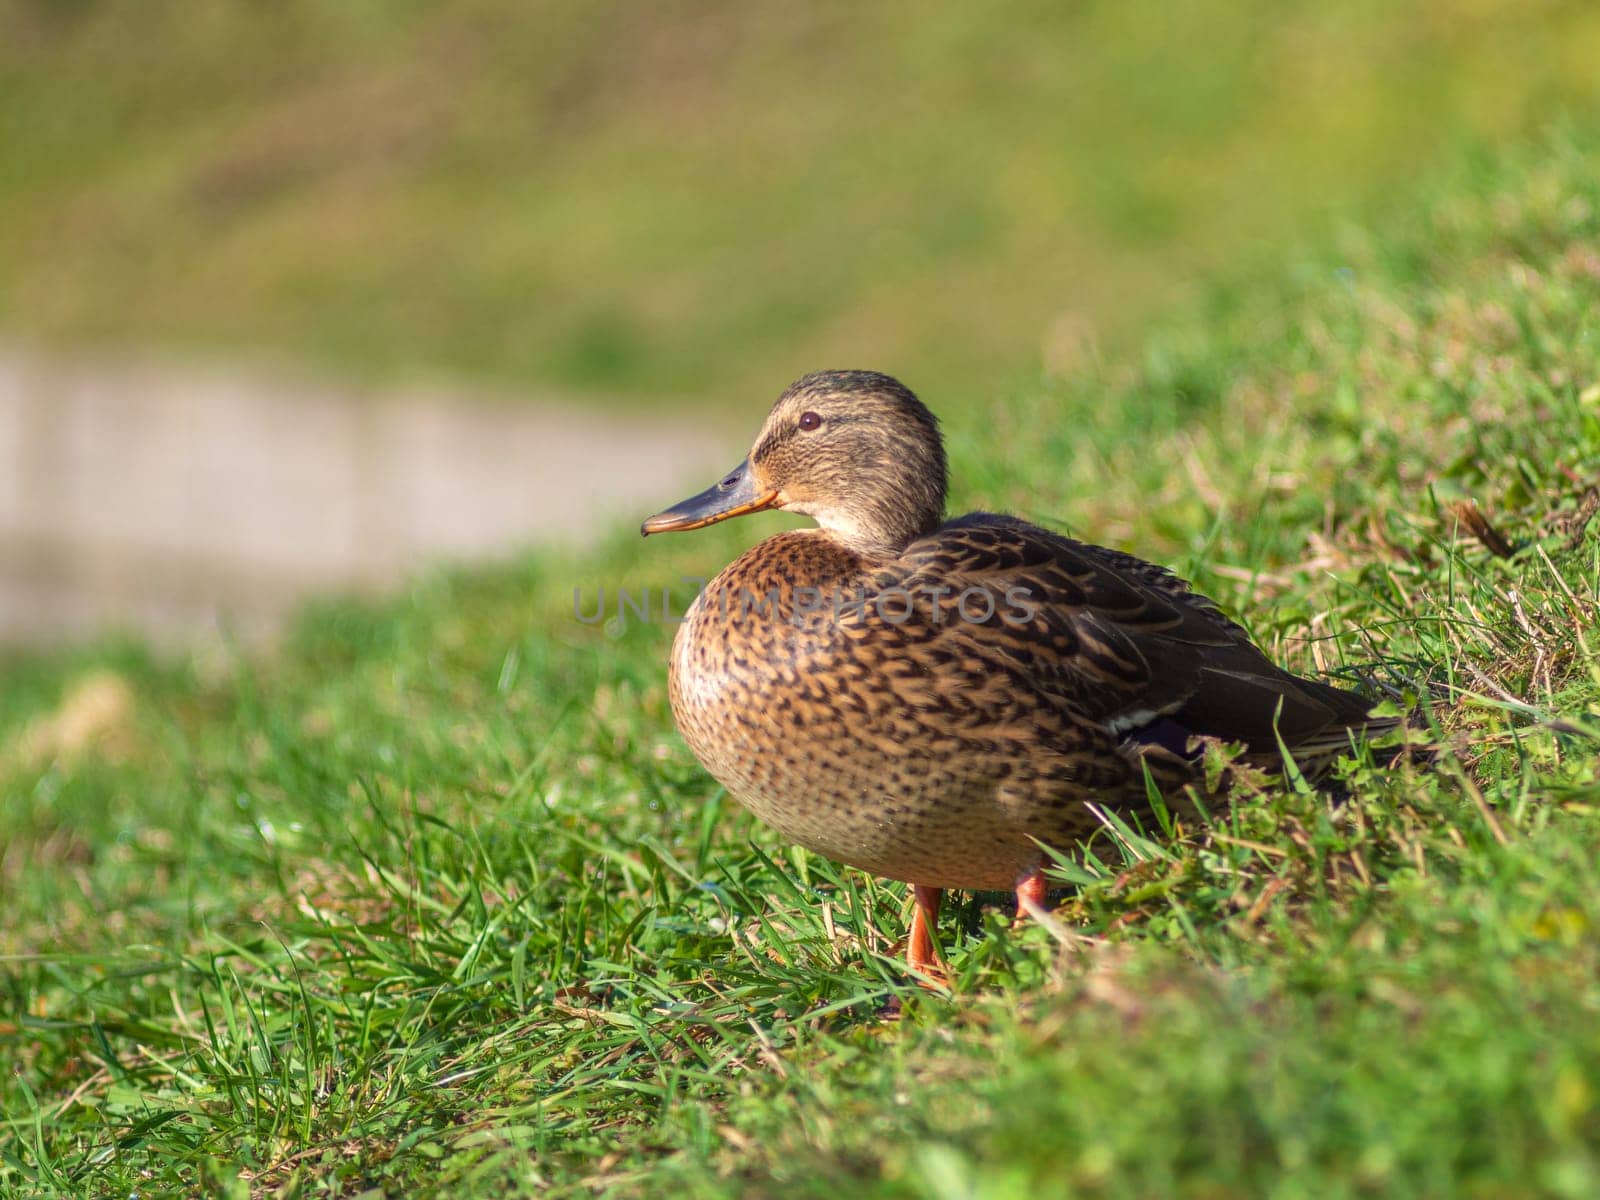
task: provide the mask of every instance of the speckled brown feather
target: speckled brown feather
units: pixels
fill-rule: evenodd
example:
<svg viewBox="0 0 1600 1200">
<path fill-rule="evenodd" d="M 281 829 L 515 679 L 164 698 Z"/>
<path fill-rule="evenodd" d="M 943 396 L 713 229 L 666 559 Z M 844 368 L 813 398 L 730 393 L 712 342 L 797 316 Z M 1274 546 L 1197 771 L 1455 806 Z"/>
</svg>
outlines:
<svg viewBox="0 0 1600 1200">
<path fill-rule="evenodd" d="M 1040 843 L 1066 850 L 1098 826 L 1089 802 L 1113 811 L 1144 808 L 1146 769 L 1175 800 L 1192 767 L 1184 752 L 1191 734 L 1244 742 L 1253 751 L 1275 755 L 1279 741 L 1323 760 L 1360 728 L 1377 733 L 1394 722 L 1370 719 L 1363 699 L 1276 668 L 1216 605 L 1169 572 L 1132 556 L 1071 540 L 1011 517 L 976 513 L 943 523 L 943 452 L 932 416 L 895 381 L 867 373 L 833 373 L 800 380 L 776 405 L 749 461 L 764 487 L 816 516 L 824 528 L 778 534 L 739 557 L 698 596 L 673 643 L 670 700 L 680 730 L 697 757 L 734 797 L 789 839 L 845 863 L 928 888 L 1009 889 L 1041 860 Z M 794 421 L 817 412 L 829 436 L 808 441 Z"/>
</svg>

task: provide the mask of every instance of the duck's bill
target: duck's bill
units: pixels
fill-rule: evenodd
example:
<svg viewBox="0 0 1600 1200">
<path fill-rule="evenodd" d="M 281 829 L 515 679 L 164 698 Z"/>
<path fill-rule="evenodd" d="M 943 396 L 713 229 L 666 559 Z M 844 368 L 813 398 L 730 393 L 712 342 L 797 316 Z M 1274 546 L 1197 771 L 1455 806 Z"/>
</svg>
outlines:
<svg viewBox="0 0 1600 1200">
<path fill-rule="evenodd" d="M 778 491 L 758 488 L 746 460 L 713 486 L 647 519 L 641 526 L 641 534 L 647 536 L 654 533 L 692 530 L 744 514 L 774 507 L 778 502 Z"/>
</svg>

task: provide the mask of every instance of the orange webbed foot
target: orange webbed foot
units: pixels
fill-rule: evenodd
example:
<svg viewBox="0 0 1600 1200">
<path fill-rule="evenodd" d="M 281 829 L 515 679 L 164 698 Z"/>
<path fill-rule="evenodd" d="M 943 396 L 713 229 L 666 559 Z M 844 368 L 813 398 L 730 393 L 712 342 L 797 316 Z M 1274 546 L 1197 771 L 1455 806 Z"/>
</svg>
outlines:
<svg viewBox="0 0 1600 1200">
<path fill-rule="evenodd" d="M 950 978 L 949 969 L 940 957 L 934 935 L 942 899 L 942 889 L 913 885 L 914 911 L 907 947 L 907 966 L 910 973 L 923 987 L 940 988 L 946 986 Z"/>
<path fill-rule="evenodd" d="M 1012 930 L 1020 928 L 1031 918 L 1041 920 L 1048 915 L 1045 905 L 1047 894 L 1047 884 L 1041 868 L 1036 866 L 1022 873 L 1014 887 L 1017 900 L 1017 912 L 1012 924 Z"/>
</svg>

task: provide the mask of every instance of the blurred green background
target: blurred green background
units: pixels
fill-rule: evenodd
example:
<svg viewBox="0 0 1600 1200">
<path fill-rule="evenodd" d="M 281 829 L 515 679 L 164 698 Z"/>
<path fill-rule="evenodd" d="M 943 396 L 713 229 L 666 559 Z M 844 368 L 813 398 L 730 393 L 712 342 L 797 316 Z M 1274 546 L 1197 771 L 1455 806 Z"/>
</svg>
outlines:
<svg viewBox="0 0 1600 1200">
<path fill-rule="evenodd" d="M 1371 204 L 1431 162 L 1528 127 L 1600 94 L 1600 6 L 1589 0 L 1175 0 L 1171 3 L 821 4 L 460 0 L 456 1 L 0 0 L 0 330 L 45 345 L 128 344 L 308 361 L 368 378 L 478 376 L 533 393 L 760 408 L 793 375 L 820 366 L 870 366 L 904 375 L 942 405 L 991 393 L 1000 379 L 1069 367 L 1164 304 L 1190 280 L 1277 251 L 1336 212 Z"/>
</svg>

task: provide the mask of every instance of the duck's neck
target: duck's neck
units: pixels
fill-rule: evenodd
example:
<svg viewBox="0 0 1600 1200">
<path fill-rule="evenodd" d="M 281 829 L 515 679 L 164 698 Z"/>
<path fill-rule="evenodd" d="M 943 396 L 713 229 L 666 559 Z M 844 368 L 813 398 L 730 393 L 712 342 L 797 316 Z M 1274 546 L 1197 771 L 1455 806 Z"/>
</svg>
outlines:
<svg viewBox="0 0 1600 1200">
<path fill-rule="evenodd" d="M 937 528 L 942 523 L 942 513 L 915 514 L 900 509 L 901 520 L 886 520 L 883 514 L 870 514 L 857 511 L 832 511 L 814 514 L 821 529 L 837 544 L 867 560 L 883 560 L 898 557 L 911 542 Z"/>
</svg>

